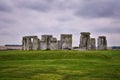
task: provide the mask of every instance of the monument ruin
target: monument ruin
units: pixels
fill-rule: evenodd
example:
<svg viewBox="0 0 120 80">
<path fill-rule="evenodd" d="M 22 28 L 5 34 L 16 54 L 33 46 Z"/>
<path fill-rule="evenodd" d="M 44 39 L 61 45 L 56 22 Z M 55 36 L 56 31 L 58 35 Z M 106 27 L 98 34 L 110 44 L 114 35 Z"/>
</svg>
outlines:
<svg viewBox="0 0 120 80">
<path fill-rule="evenodd" d="M 62 50 L 67 49 L 71 50 L 72 48 L 72 34 L 61 34 L 61 48 Z"/>
<path fill-rule="evenodd" d="M 56 38 L 51 35 L 41 35 L 41 39 L 40 39 L 36 36 L 24 36 L 22 40 L 22 49 L 25 50 L 69 50 L 73 49 L 72 44 L 72 34 L 61 34 L 60 39 L 61 40 L 57 40 L 57 38 Z M 80 43 L 78 48 L 76 49 L 78 50 L 82 50 L 80 49 L 87 50 L 96 50 L 96 49 L 102 50 L 106 50 L 107 48 L 107 41 L 105 36 L 99 36 L 97 41 L 98 45 L 97 49 L 96 47 L 96 42 L 95 38 L 91 38 L 90 35 L 90 33 L 88 32 L 81 32 L 80 35 L 81 33 L 80 39 Z"/>
<path fill-rule="evenodd" d="M 50 50 L 50 48 L 51 38 L 54 36 L 50 35 L 43 35 L 41 36 L 40 45 L 40 49 L 43 50 Z"/>
<path fill-rule="evenodd" d="M 91 38 L 90 41 L 90 49 L 92 50 L 96 50 L 96 42 L 95 38 Z"/>
<path fill-rule="evenodd" d="M 107 48 L 107 41 L 105 36 L 99 36 L 98 39 L 98 50 L 106 50 Z"/>
<path fill-rule="evenodd" d="M 23 45 L 22 48 L 24 50 L 39 50 L 39 40 L 37 36 L 25 36 L 24 38 L 23 36 L 22 45 Z"/>
<path fill-rule="evenodd" d="M 90 49 L 90 33 L 88 32 L 81 32 L 80 41 L 79 48 L 84 49 L 88 49 L 86 50 Z"/>
<path fill-rule="evenodd" d="M 61 50 L 66 49 L 72 49 L 72 35 L 70 34 L 62 34 L 61 36 L 61 40 L 58 40 L 51 35 L 43 35 L 41 36 L 41 40 L 39 40 L 37 36 L 24 36 L 22 42 L 22 49 L 25 50 L 59 50 L 63 49 Z"/>
<path fill-rule="evenodd" d="M 51 38 L 50 43 L 50 50 L 58 50 L 58 42 L 56 38 Z"/>
</svg>

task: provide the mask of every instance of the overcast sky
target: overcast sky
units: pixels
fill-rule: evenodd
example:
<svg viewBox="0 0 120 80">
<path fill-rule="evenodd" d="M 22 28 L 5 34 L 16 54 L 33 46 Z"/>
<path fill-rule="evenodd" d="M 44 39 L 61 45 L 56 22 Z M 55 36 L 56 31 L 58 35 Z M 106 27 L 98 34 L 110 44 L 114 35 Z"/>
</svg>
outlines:
<svg viewBox="0 0 120 80">
<path fill-rule="evenodd" d="M 92 37 L 98 38 L 98 36 L 106 36 L 108 41 L 108 46 L 116 46 L 120 45 L 120 0 L 0 0 L 0 45 L 11 44 L 21 44 L 22 38 L 23 36 L 36 35 L 40 38 L 42 34 L 51 34 L 58 39 L 60 39 L 60 34 L 73 34 L 73 45 L 75 46 L 79 46 L 80 32 L 90 32 Z"/>
</svg>

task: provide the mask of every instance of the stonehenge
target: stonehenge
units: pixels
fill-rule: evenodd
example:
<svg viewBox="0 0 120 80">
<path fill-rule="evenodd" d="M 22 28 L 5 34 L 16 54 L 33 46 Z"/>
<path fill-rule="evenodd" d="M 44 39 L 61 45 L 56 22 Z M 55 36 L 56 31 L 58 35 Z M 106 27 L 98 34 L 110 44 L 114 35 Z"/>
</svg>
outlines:
<svg viewBox="0 0 120 80">
<path fill-rule="evenodd" d="M 70 49 L 71 51 L 72 47 L 72 34 L 61 34 L 61 48 L 62 50 L 66 49 Z"/>
<path fill-rule="evenodd" d="M 40 41 L 40 49 L 43 50 L 49 50 L 50 48 L 51 38 L 54 36 L 50 35 L 44 35 L 40 36 L 42 37 Z"/>
<path fill-rule="evenodd" d="M 39 48 L 39 40 L 37 36 L 24 36 L 22 42 L 22 47 L 23 45 L 22 49 L 25 50 L 38 50 Z"/>
<path fill-rule="evenodd" d="M 72 43 L 73 39 L 72 38 L 72 34 L 61 34 L 60 36 L 60 40 L 56 40 L 58 39 L 52 36 L 54 35 L 41 35 L 41 39 L 40 39 L 36 36 L 24 36 L 22 39 L 22 50 L 74 50 L 73 46 L 72 48 Z M 99 36 L 97 40 L 97 48 L 96 45 L 96 40 L 95 38 L 91 38 L 90 35 L 90 33 L 88 32 L 81 32 L 80 35 L 80 40 L 79 38 L 80 42 L 79 47 L 77 47 L 78 49 L 76 50 L 83 50 L 81 49 L 86 50 L 106 50 L 107 48 L 107 41 L 105 36 Z"/>
<path fill-rule="evenodd" d="M 50 43 L 50 50 L 58 50 L 58 43 L 56 38 L 51 38 Z"/>
<path fill-rule="evenodd" d="M 79 47 L 83 49 L 90 49 L 90 33 L 88 32 L 81 32 L 80 40 L 80 44 Z"/>
<path fill-rule="evenodd" d="M 96 42 L 95 38 L 91 38 L 90 41 L 90 49 L 92 50 L 96 50 Z"/>
<path fill-rule="evenodd" d="M 98 49 L 101 50 L 106 50 L 107 48 L 107 41 L 105 36 L 99 36 L 98 39 Z"/>
</svg>

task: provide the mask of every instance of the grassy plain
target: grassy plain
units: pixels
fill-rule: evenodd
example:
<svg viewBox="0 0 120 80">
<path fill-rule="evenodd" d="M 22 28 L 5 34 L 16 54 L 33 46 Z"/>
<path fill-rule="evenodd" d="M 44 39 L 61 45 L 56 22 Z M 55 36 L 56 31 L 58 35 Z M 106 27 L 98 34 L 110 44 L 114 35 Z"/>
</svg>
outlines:
<svg viewBox="0 0 120 80">
<path fill-rule="evenodd" d="M 97 51 L 18 51 L 15 50 L 11 51 L 0 51 L 0 80 L 120 80 L 120 52 L 119 50 Z"/>
</svg>

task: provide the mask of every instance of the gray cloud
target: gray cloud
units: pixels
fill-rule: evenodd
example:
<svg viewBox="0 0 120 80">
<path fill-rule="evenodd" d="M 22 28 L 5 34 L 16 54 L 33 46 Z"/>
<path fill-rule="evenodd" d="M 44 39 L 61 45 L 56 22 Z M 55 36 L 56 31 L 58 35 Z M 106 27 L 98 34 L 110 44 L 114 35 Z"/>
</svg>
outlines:
<svg viewBox="0 0 120 80">
<path fill-rule="evenodd" d="M 72 45 L 77 45 L 79 44 L 79 40 L 80 32 L 85 31 L 90 32 L 95 35 L 92 36 L 97 36 L 101 35 L 98 33 L 104 33 L 107 37 L 108 35 L 107 33 L 113 34 L 109 36 L 109 40 L 110 39 L 116 35 L 120 35 L 120 27 L 119 29 L 120 23 L 120 11 L 119 9 L 120 5 L 120 1 L 116 0 L 102 0 L 98 1 L 94 0 L 13 0 L 1 0 L 0 3 L 0 45 L 3 44 L 9 43 L 11 44 L 16 43 L 20 43 L 21 45 L 21 40 L 22 36 L 33 35 L 38 35 L 40 38 L 40 35 L 45 34 L 52 34 L 56 36 L 59 40 L 60 34 L 64 33 L 68 33 L 73 34 L 73 35 L 75 42 L 73 41 L 74 44 Z M 117 43 L 112 43 L 113 41 L 107 44 L 113 45 L 117 45 L 115 44 L 118 43 L 120 43 L 119 37 L 114 37 L 116 38 L 116 42 Z"/>
<path fill-rule="evenodd" d="M 25 8 L 39 11 L 46 12 L 50 9 L 49 4 L 43 2 L 35 1 L 36 2 L 25 0 L 27 1 L 21 1 L 19 5 L 19 3 L 17 3 L 17 7 L 21 8 Z"/>
<path fill-rule="evenodd" d="M 26 1 L 22 1 L 16 2 L 16 6 L 20 8 L 23 8 L 30 9 L 42 12 L 47 12 L 52 10 L 57 11 L 63 10 L 62 11 L 69 9 L 73 9 L 74 7 L 72 6 L 75 6 L 75 3 L 72 3 L 75 1 L 71 0 L 70 1 L 62 0 L 33 0 L 35 1 L 29 0 L 24 0 Z"/>
<path fill-rule="evenodd" d="M 0 5 L 0 11 L 3 12 L 10 12 L 12 10 L 8 7 L 3 5 Z"/>
<path fill-rule="evenodd" d="M 98 28 L 93 30 L 95 32 L 108 33 L 114 34 L 118 34 L 119 33 L 120 35 L 120 27 L 117 27 L 113 26 L 115 27 L 105 28 L 107 27 L 102 28 Z"/>
<path fill-rule="evenodd" d="M 118 0 L 98 0 L 100 1 L 92 0 L 86 0 L 82 3 L 85 4 L 79 7 L 78 8 L 75 13 L 77 16 L 89 18 L 104 17 L 114 17 L 112 18 L 116 17 L 120 17 L 119 12 L 120 14 L 120 8 L 119 10 L 120 6 L 120 1 Z"/>
<path fill-rule="evenodd" d="M 0 24 L 6 24 L 7 23 L 8 24 L 15 23 L 17 22 L 11 19 L 0 19 Z"/>
<path fill-rule="evenodd" d="M 0 4 L 0 12 L 11 12 L 12 10 L 12 8 L 4 2 L 1 1 Z"/>
</svg>

